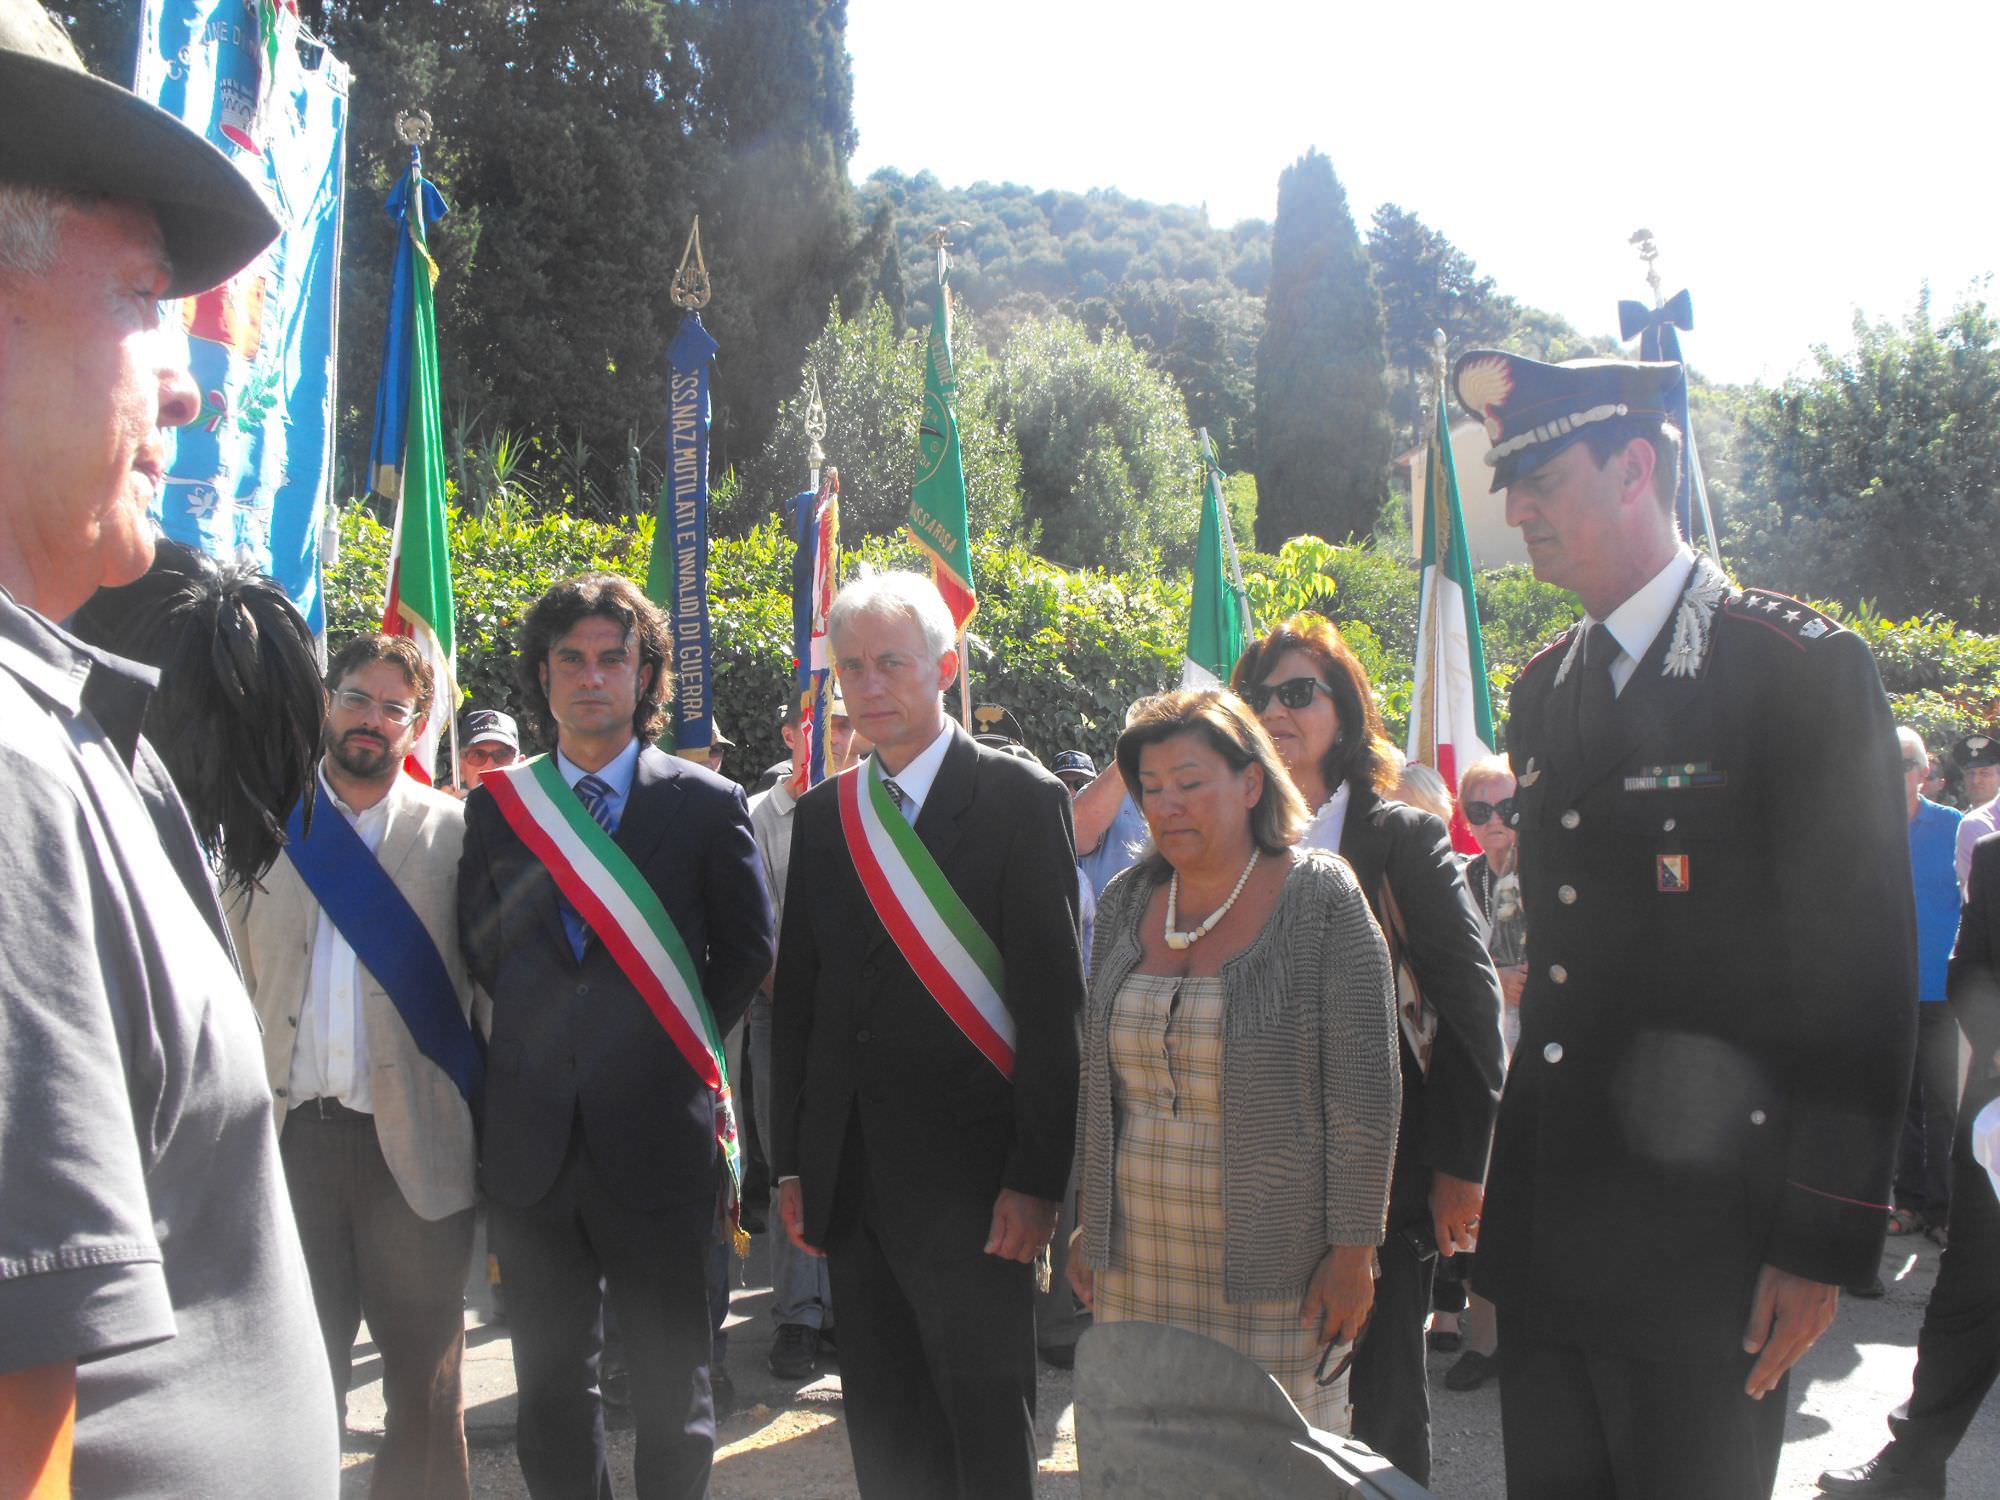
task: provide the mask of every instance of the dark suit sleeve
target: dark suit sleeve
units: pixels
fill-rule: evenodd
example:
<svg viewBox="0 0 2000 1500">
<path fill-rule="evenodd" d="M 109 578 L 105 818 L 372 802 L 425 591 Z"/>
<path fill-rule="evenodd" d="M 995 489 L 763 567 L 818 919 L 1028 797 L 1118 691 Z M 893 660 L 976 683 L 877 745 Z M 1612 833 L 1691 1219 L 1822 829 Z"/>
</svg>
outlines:
<svg viewBox="0 0 2000 1500">
<path fill-rule="evenodd" d="M 1784 677 L 1764 683 L 1764 742 L 1769 748 L 1762 781 L 1770 817 L 1767 846 L 1778 898 L 1787 993 L 1772 996 L 1786 1115 L 1781 1192 L 1765 1260 L 1810 1280 L 1846 1286 L 1871 1276 L 1879 1258 L 1914 1049 L 1916 990 L 1915 921 L 1899 743 L 1872 657 L 1861 639 L 1842 630 L 1778 659 Z"/>
<path fill-rule="evenodd" d="M 1994 1071 L 1996 1052 L 2000 1052 L 2000 958 L 1995 951 L 1996 926 L 2000 926 L 2000 835 L 1989 835 L 1975 844 L 1966 899 L 1947 975 L 1947 998 L 1973 1049 L 1969 1089 Z"/>
<path fill-rule="evenodd" d="M 1501 1022 L 1502 998 L 1497 974 L 1480 936 L 1479 921 L 1454 854 L 1447 825 L 1429 813 L 1413 809 L 1399 823 L 1390 845 L 1386 871 L 1407 929 L 1407 954 L 1419 988 L 1438 1016 L 1439 1026 L 1424 1084 L 1423 1139 L 1415 1144 L 1427 1168 L 1476 1183 L 1484 1178 L 1505 1067 Z"/>
<path fill-rule="evenodd" d="M 771 969 L 773 955 L 773 922 L 761 864 L 741 789 L 730 787 L 714 821 L 704 849 L 705 875 L 703 885 L 707 950 L 703 979 L 704 991 L 720 1032 L 726 1035 L 744 1014 L 752 995 Z"/>
<path fill-rule="evenodd" d="M 783 908 L 791 915 L 781 932 L 774 980 L 770 1080 L 758 1079 L 758 1089 L 771 1088 L 771 1138 L 764 1143 L 773 1179 L 799 1174 L 797 1105 L 803 1090 L 820 962 L 812 915 L 814 870 L 820 867 L 813 832 L 818 804 L 802 801 L 794 814 L 793 841 Z"/>
<path fill-rule="evenodd" d="M 1003 1187 L 1055 1202 L 1065 1195 L 1074 1144 L 1079 1063 L 1076 1026 L 1083 993 L 1078 911 L 1079 901 L 1069 796 L 1051 776 L 1027 784 L 1031 800 L 1010 840 L 1002 887 L 1002 924 L 998 934 L 1005 974 L 1006 1002 L 1016 1028 L 1014 1081 L 1015 1139 L 1002 1175 Z"/>
<path fill-rule="evenodd" d="M 466 805 L 465 834 L 460 857 L 457 886 L 459 938 L 469 975 L 489 996 L 496 990 L 501 950 L 500 921 L 502 907 L 492 873 L 490 845 L 499 815 L 489 793 L 477 787 L 469 794 Z"/>
</svg>

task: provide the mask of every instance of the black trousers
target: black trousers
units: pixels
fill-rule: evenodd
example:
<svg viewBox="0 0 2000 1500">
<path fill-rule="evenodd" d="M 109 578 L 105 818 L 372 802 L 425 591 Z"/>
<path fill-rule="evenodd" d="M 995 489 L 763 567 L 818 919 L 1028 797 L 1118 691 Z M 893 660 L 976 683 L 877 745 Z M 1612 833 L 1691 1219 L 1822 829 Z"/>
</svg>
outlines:
<svg viewBox="0 0 2000 1500">
<path fill-rule="evenodd" d="M 940 1190 L 941 1185 L 882 1182 L 870 1175 L 858 1128 L 850 1124 L 826 1246 L 834 1304 L 840 1309 L 840 1359 L 845 1411 L 859 1494 L 872 1500 L 1032 1500 L 1038 1463 L 1033 1426 L 1037 1376 L 1031 1267 L 984 1254 L 993 1202 Z"/>
<path fill-rule="evenodd" d="M 1394 1194 L 1387 1233 L 1379 1253 L 1380 1274 L 1368 1326 L 1351 1365 L 1349 1391 L 1353 1414 L 1353 1435 L 1420 1484 L 1428 1485 L 1431 1471 L 1431 1437 L 1424 1326 L 1431 1310 L 1436 1254 L 1419 1255 L 1413 1236 L 1429 1225 L 1428 1188 Z"/>
<path fill-rule="evenodd" d="M 1499 1339 L 1506 1361 L 1500 1385 L 1507 1494 L 1521 1500 L 1766 1500 L 1774 1487 L 1787 1409 L 1788 1379 L 1758 1402 L 1742 1390 L 1756 1357 L 1731 1350 L 1711 1361 L 1648 1360 L 1551 1341 L 1540 1335 L 1537 1318 L 1502 1306 L 1498 1310 Z"/>
<path fill-rule="evenodd" d="M 1946 1002 L 1929 1002 L 1918 1005 L 1917 1050 L 1899 1157 L 1895 1194 L 1898 1206 L 1919 1214 L 1928 1226 L 1949 1223 L 1951 1197 L 1951 1163 L 1959 1080 L 1959 1029 Z"/>
<path fill-rule="evenodd" d="M 532 1500 L 612 1500 L 599 1381 L 603 1306 L 607 1297 L 619 1327 L 637 1432 L 635 1474 L 638 1500 L 699 1500 L 706 1495 L 714 1447 L 708 1263 L 717 1228 L 714 1198 L 651 1213 L 625 1207 L 598 1181 L 573 1131 L 568 1157 L 548 1195 L 528 1209 L 490 1203 L 489 1232 L 507 1289 L 519 1401 L 516 1449 Z"/>
<path fill-rule="evenodd" d="M 1893 1465 L 1904 1472 L 1941 1474 L 2000 1373 L 2000 1203 L 1989 1175 L 1972 1156 L 1971 1119 L 1994 1091 L 1990 1086 L 1968 1094 L 1954 1143 L 1951 1235 L 1921 1328 L 1912 1397 L 1891 1416 Z"/>
</svg>

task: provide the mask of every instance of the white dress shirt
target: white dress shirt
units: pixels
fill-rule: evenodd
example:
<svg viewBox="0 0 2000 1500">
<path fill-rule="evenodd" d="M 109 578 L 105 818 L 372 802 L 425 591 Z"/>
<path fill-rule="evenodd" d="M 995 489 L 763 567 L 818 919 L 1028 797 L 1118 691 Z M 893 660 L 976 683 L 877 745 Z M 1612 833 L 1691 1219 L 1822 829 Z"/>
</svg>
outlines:
<svg viewBox="0 0 2000 1500">
<path fill-rule="evenodd" d="M 288 1086 L 293 1107 L 317 1097 L 331 1098 L 356 1111 L 372 1113 L 366 1022 L 360 996 L 361 968 L 354 950 L 324 910 L 316 908 L 318 915 L 313 934 L 308 986 L 302 1005 Z M 356 813 L 333 792 L 321 767 L 319 816 L 327 816 L 330 809 L 347 820 L 372 854 L 378 854 L 397 802 L 401 775 L 374 807 Z"/>
<path fill-rule="evenodd" d="M 1321 807 L 1308 824 L 1299 841 L 1302 847 L 1315 848 L 1338 854 L 1344 827 L 1344 820 L 1351 798 L 1351 788 L 1345 780 L 1338 787 Z"/>
<path fill-rule="evenodd" d="M 622 820 L 622 811 L 628 801 L 641 745 L 636 736 L 607 764 L 595 772 L 588 772 L 574 763 L 558 749 L 556 753 L 557 769 L 572 790 L 585 775 L 594 775 L 611 789 L 603 800 L 608 810 L 612 827 L 616 828 Z"/>
<path fill-rule="evenodd" d="M 889 773 L 885 764 L 882 768 L 885 779 L 893 781 L 903 795 L 901 809 L 907 821 L 913 826 L 921 807 L 933 785 L 952 738 L 948 722 L 939 731 L 935 738 L 899 772 Z"/>
<path fill-rule="evenodd" d="M 1602 621 L 1622 649 L 1608 667 L 1615 693 L 1621 694 L 1651 645 L 1666 626 L 1687 587 L 1689 574 L 1695 562 L 1691 550 L 1682 542 L 1666 565 Z M 1585 628 L 1599 622 L 1586 615 Z"/>
</svg>

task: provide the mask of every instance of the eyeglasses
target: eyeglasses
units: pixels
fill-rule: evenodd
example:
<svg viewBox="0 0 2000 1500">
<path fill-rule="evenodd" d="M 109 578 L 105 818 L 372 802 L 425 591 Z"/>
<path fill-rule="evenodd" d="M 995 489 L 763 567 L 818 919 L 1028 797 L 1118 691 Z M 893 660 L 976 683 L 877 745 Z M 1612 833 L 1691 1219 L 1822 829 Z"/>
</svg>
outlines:
<svg viewBox="0 0 2000 1500">
<path fill-rule="evenodd" d="M 461 760 L 471 764 L 510 764 L 520 756 L 518 750 L 500 743 L 482 742 L 464 748 L 460 751 Z"/>
<path fill-rule="evenodd" d="M 334 700 L 341 708 L 351 713 L 364 714 L 373 709 L 378 709 L 387 722 L 400 726 L 407 726 L 418 717 L 418 707 L 413 703 L 398 701 L 377 701 L 367 694 L 354 689 L 344 688 L 334 691 Z"/>
<path fill-rule="evenodd" d="M 1496 813 L 1505 825 L 1512 826 L 1517 802 L 1512 795 L 1496 803 L 1470 799 L 1461 804 L 1468 823 L 1475 827 L 1482 826 Z"/>
<path fill-rule="evenodd" d="M 1324 683 L 1314 677 L 1300 676 L 1275 684 L 1260 684 L 1247 687 L 1242 695 L 1254 712 L 1261 714 L 1266 710 L 1274 696 L 1288 709 L 1303 709 L 1311 703 L 1316 691 L 1326 693 L 1330 699 L 1333 691 Z"/>
</svg>

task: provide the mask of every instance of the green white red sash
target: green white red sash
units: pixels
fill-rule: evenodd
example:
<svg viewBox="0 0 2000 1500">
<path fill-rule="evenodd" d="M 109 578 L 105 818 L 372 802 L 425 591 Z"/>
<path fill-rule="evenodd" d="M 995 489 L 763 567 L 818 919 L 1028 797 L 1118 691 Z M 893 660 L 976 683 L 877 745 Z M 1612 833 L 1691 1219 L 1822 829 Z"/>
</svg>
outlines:
<svg viewBox="0 0 2000 1500">
<path fill-rule="evenodd" d="M 544 755 L 486 774 L 483 782 L 514 831 L 550 872 L 562 894 L 606 948 L 696 1074 L 715 1096 L 715 1130 L 728 1171 L 728 1210 L 734 1226 L 741 1178 L 740 1146 L 721 1037 L 687 945 L 656 894 L 627 853 L 620 849 L 565 781 L 552 756 Z"/>
<path fill-rule="evenodd" d="M 1004 971 L 999 950 L 964 903 L 885 788 L 878 763 L 873 759 L 838 778 L 837 791 L 845 840 L 871 904 L 918 979 L 973 1045 L 1011 1082 L 1014 1065 L 1015 1026 L 1004 1001 Z"/>
</svg>

